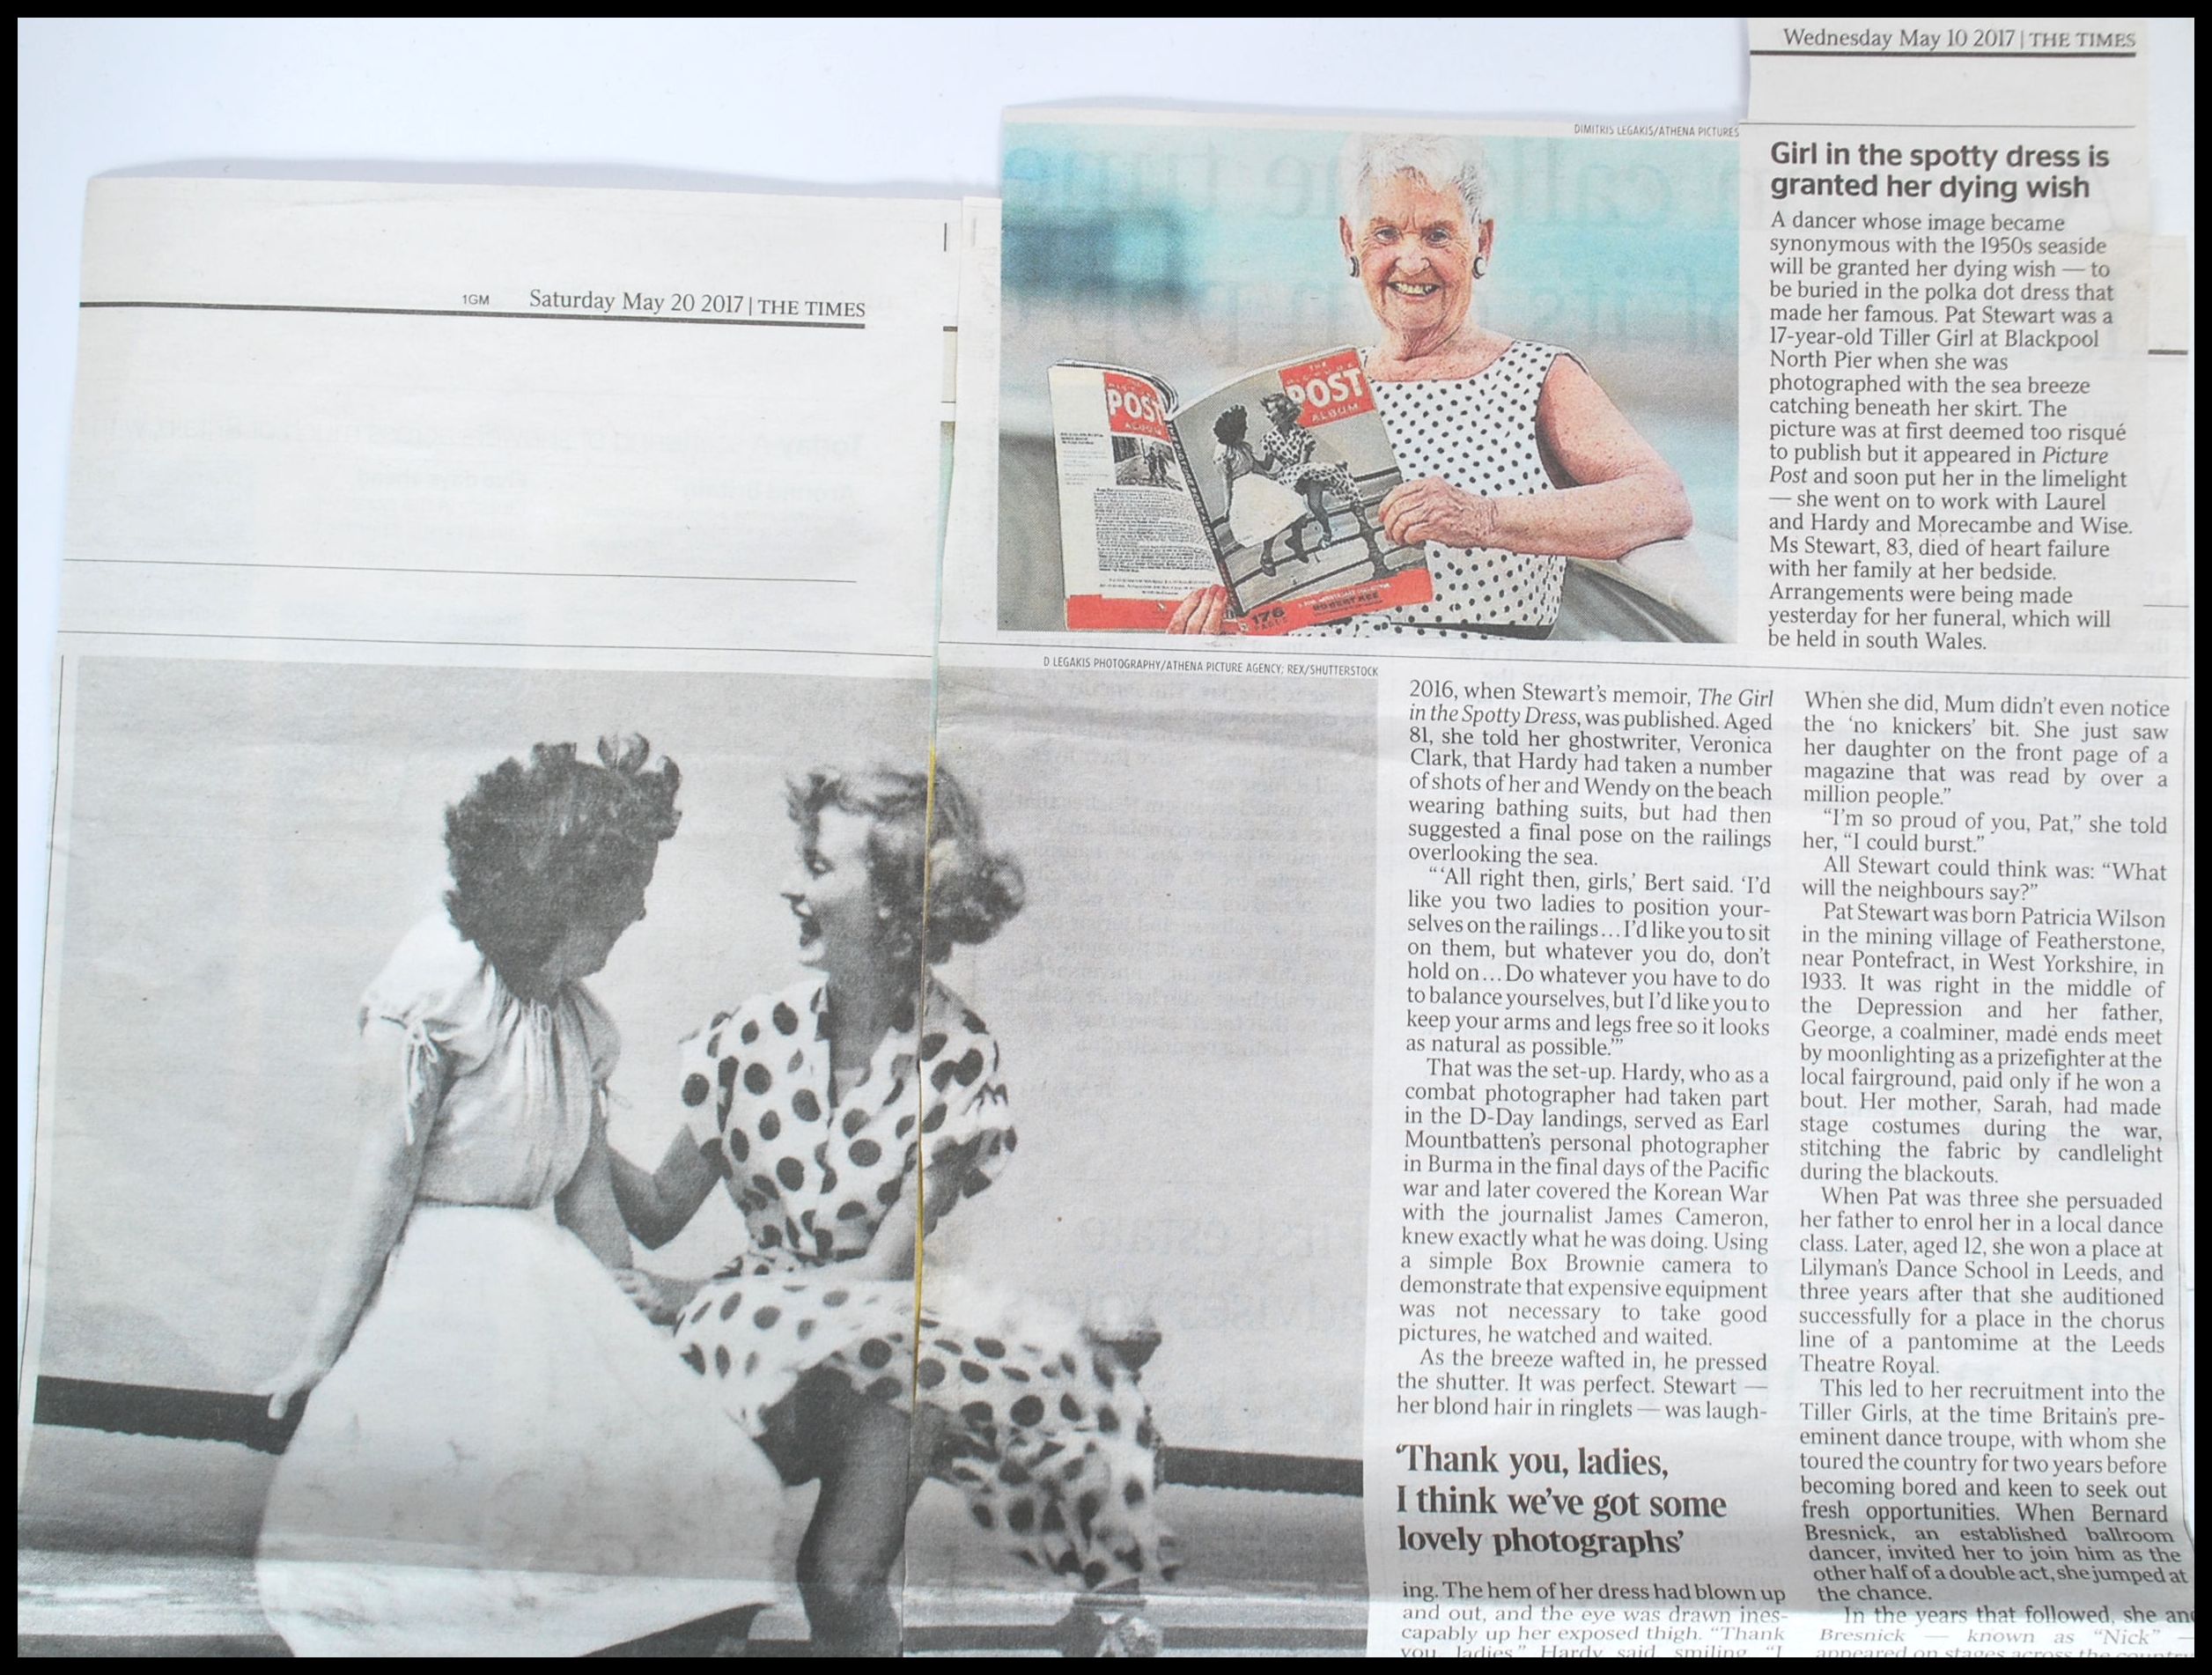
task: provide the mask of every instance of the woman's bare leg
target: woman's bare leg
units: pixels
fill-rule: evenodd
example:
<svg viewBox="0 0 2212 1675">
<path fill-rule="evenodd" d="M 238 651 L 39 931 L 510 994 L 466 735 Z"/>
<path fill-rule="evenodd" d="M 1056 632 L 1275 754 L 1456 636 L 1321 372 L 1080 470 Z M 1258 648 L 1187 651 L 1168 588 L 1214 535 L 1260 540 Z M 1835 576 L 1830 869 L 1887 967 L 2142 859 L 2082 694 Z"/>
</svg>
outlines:
<svg viewBox="0 0 2212 1675">
<path fill-rule="evenodd" d="M 890 1601 L 888 1582 L 903 1548 L 906 1513 L 927 1472 L 943 1430 L 940 1417 L 925 1410 L 919 1420 L 843 1387 L 836 1398 L 824 1397 L 807 1419 L 827 1443 L 819 1500 L 798 1556 L 797 1573 L 817 1656 L 896 1656 L 901 1652 L 902 1618 Z"/>
<path fill-rule="evenodd" d="M 1378 579 L 1387 578 L 1389 572 L 1378 538 L 1377 528 L 1354 482 L 1346 491 L 1351 509 L 1371 564 L 1373 578 Z"/>
</svg>

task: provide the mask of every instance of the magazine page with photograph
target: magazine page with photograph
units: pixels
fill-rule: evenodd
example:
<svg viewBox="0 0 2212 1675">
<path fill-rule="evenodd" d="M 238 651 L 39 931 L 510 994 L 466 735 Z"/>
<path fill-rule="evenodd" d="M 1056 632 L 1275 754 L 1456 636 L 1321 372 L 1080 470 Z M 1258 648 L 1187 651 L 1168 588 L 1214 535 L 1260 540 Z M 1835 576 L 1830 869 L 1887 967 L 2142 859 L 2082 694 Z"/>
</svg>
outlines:
<svg viewBox="0 0 2212 1675">
<path fill-rule="evenodd" d="M 1176 601 L 1218 578 L 1213 542 L 1167 420 L 1173 392 L 1153 379 L 1124 368 L 1062 364 L 1051 369 L 1053 441 L 1063 550 L 1068 555 L 1066 618 L 1070 626 L 1102 629 L 1161 625 Z"/>
<path fill-rule="evenodd" d="M 1342 350 L 1313 360 L 1261 371 L 1184 403 L 1162 382 L 1120 369 L 1059 365 L 1051 369 L 1053 433 L 1068 574 L 1070 628 L 1166 628 L 1177 603 L 1196 589 L 1223 584 L 1245 631 L 1275 633 L 1428 597 L 1425 550 L 1385 541 L 1373 509 L 1402 479 L 1356 350 Z M 1112 487 L 1100 481 L 1110 456 Z"/>
<path fill-rule="evenodd" d="M 1387 535 L 1378 508 L 1405 478 L 1358 350 L 1340 348 L 1309 359 L 1256 373 L 1180 405 L 1174 417 L 1176 437 L 1192 460 L 1199 501 L 1215 537 L 1230 609 L 1250 633 L 1279 633 L 1398 606 L 1427 603 L 1434 593 L 1424 546 Z"/>
</svg>

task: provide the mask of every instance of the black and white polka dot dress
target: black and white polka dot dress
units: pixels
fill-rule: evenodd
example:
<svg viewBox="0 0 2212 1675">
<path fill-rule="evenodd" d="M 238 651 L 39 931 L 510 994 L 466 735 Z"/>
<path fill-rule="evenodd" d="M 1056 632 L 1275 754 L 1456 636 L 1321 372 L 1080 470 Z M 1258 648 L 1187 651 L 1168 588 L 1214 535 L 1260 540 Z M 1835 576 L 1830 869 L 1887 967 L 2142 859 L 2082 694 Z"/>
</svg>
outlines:
<svg viewBox="0 0 2212 1675">
<path fill-rule="evenodd" d="M 1316 460 L 1316 441 L 1310 432 L 1294 426 L 1289 432 L 1271 428 L 1262 439 L 1259 451 L 1267 473 L 1282 485 L 1302 494 L 1316 488 L 1343 497 L 1355 508 L 1360 505 L 1358 486 L 1348 468 L 1340 463 Z"/>
<path fill-rule="evenodd" d="M 1566 351 L 1552 346 L 1518 339 L 1490 365 L 1469 379 L 1369 382 L 1405 481 L 1434 476 L 1470 493 L 1493 498 L 1520 497 L 1555 488 L 1544 463 L 1535 429 L 1537 405 L 1552 363 Z M 1374 612 L 1304 631 L 1353 637 L 1418 637 L 1503 629 L 1524 634 L 1546 631 L 1557 621 L 1567 563 L 1563 556 L 1523 554 L 1495 549 L 1461 549 L 1432 541 L 1426 546 L 1435 591 L 1431 601 Z"/>
<path fill-rule="evenodd" d="M 915 1187 L 917 1168 L 967 1167 L 963 1197 L 981 1192 L 1017 1148 L 995 1045 L 982 1020 L 941 985 L 931 984 L 922 1019 L 897 1018 L 866 1072 L 833 1104 L 824 987 L 815 980 L 721 1015 L 684 1044 L 681 1094 L 691 1134 L 722 1176 L 748 1228 L 748 1251 L 700 1290 L 675 1332 L 680 1354 L 714 1385 L 734 1419 L 757 1435 L 764 1415 L 811 1369 L 831 1369 L 867 1396 L 910 1412 L 916 1400 L 942 1412 L 950 1428 L 933 1474 L 962 1491 L 976 1523 L 1004 1536 L 1026 1563 L 1092 1587 L 1174 1572 L 1173 1541 L 1154 1515 L 1158 1446 L 1147 1403 L 1129 1369 L 1068 1319 L 1026 1301 L 932 1278 L 918 1317 L 912 1283 L 841 1280 L 840 1265 L 866 1253 L 886 1212 Z"/>
</svg>

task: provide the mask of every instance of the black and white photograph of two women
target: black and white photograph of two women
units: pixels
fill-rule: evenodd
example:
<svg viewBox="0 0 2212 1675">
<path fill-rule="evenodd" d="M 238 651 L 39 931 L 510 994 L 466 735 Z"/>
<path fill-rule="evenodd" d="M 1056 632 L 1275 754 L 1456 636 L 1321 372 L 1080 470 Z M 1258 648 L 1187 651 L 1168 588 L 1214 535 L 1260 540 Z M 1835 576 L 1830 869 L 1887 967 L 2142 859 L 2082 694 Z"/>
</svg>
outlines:
<svg viewBox="0 0 2212 1675">
<path fill-rule="evenodd" d="M 67 668 L 41 1142 L 19 1524 L 26 1585 L 83 1600 L 85 1634 L 30 1652 L 339 1655 L 1169 1654 L 1358 1651 L 1366 1621 L 1359 1483 L 1374 868 L 1372 695 L 1358 682 L 946 670 L 933 780 L 926 681 L 86 658 Z"/>
</svg>

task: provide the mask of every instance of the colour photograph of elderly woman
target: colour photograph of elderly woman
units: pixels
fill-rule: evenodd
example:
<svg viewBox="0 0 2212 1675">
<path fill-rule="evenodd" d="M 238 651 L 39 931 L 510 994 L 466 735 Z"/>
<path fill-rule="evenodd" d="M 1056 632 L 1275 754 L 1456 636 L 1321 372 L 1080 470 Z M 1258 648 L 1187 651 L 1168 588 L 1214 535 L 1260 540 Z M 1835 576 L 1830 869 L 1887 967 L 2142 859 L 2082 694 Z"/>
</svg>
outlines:
<svg viewBox="0 0 2212 1675">
<path fill-rule="evenodd" d="M 1120 855 L 1068 851 L 1065 799 L 1104 796 L 984 736 L 928 772 L 926 682 L 89 660 L 75 667 L 65 828 L 70 934 L 50 976 L 54 1044 L 20 1547 L 48 1603 L 131 1598 L 134 1615 L 45 1650 L 358 1655 L 894 1655 L 920 1648 L 1124 1656 L 1294 1624 L 1316 1649 L 1357 1640 L 1358 1507 L 1309 1483 L 1333 1424 L 1283 1439 L 1220 1412 L 1232 1342 L 1129 1237 L 1207 1151 L 1160 1141 L 1149 1109 L 1094 1097 L 1073 1070 L 1094 1060 L 1055 953 L 1110 928 L 1087 889 L 1104 868 L 1146 869 L 1187 816 L 1140 809 Z M 1276 721 L 1247 767 L 1291 822 L 1294 726 Z M 1224 1616 L 1220 1602 L 1293 1586 L 1342 1598 Z M 1323 708 L 1371 747 L 1372 719 L 1352 693 Z M 1367 795 L 1372 749 L 1343 751 L 1346 798 Z M 1286 1312 L 1314 1295 L 1303 1269 L 1275 1264 Z M 1172 1000 L 1101 982 L 1132 1018 Z M 1356 1400 L 1357 1332 L 1341 1347 L 1340 1403 Z M 1336 1253 L 1356 1299 L 1358 1229 Z M 1363 1162 L 1364 1126 L 1345 1125 L 1346 1160 Z M 1330 1066 L 1348 1101 L 1361 1066 Z"/>
<path fill-rule="evenodd" d="M 1208 512 L 1261 548 L 1253 577 L 1266 582 L 1316 564 L 1381 578 L 1406 548 L 1425 555 L 1432 597 L 1298 630 L 1299 634 L 1432 646 L 1497 639 L 1708 642 L 1733 638 L 1736 589 L 1736 161 L 1732 141 L 1307 129 L 1193 117 L 1171 126 L 1051 114 L 1006 126 L 999 621 L 1006 629 L 1058 626 L 1062 581 L 1043 376 L 1052 361 L 1073 358 L 1144 368 L 1186 392 L 1214 389 L 1258 368 L 1353 347 L 1396 457 L 1395 470 L 1323 458 L 1290 402 L 1178 414 L 1186 443 L 1211 425 L 1213 460 L 1194 465 Z M 1234 633 L 1257 595 L 1242 573 L 1183 597 L 1166 624 L 1171 633 Z"/>
</svg>

